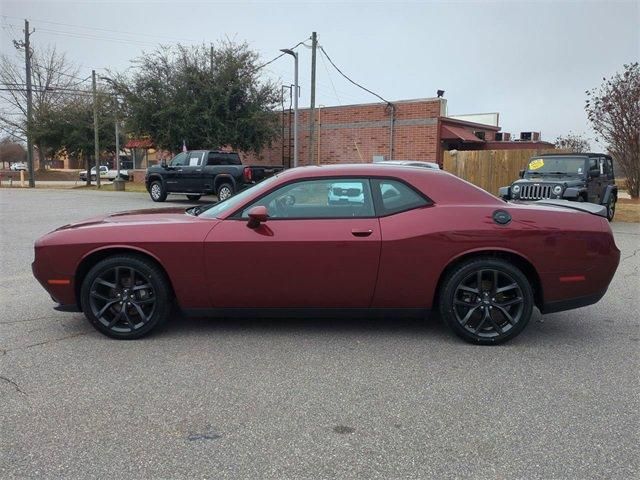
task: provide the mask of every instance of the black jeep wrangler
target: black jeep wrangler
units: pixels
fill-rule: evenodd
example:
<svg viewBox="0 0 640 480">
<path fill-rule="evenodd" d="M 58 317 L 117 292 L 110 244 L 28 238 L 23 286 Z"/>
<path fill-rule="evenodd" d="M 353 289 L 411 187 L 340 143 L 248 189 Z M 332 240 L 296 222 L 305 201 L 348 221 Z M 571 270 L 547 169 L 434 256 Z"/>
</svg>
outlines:
<svg viewBox="0 0 640 480">
<path fill-rule="evenodd" d="M 614 175 L 612 158 L 606 154 L 586 153 L 575 153 L 559 154 L 552 153 L 534 156 L 530 160 L 526 169 L 520 171 L 521 179 L 516 181 L 509 186 L 500 188 L 499 195 L 506 200 L 533 201 L 547 199 L 561 199 L 582 202 L 589 202 L 605 206 L 607 210 L 607 218 L 611 221 L 614 216 L 618 192 Z"/>
</svg>

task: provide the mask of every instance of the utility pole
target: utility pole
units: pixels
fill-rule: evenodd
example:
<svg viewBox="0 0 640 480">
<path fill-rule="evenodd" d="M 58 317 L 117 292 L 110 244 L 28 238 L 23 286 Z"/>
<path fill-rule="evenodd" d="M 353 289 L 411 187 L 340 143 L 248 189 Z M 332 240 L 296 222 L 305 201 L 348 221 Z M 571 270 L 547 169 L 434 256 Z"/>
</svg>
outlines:
<svg viewBox="0 0 640 480">
<path fill-rule="evenodd" d="M 280 51 L 286 54 L 293 56 L 294 60 L 294 70 L 295 68 L 294 77 L 294 124 L 293 128 L 294 144 L 294 150 L 293 154 L 294 160 L 294 168 L 298 166 L 298 108 L 299 86 L 299 71 L 298 73 L 299 62 L 298 53 L 290 49 L 281 49 Z"/>
<path fill-rule="evenodd" d="M 314 165 L 314 138 L 315 116 L 315 97 L 316 75 L 316 60 L 317 38 L 317 33 L 312 31 L 312 50 L 311 73 L 310 105 L 309 124 L 309 158 L 308 165 Z"/>
<path fill-rule="evenodd" d="M 24 31 L 25 35 L 24 45 L 25 49 L 26 85 L 27 93 L 27 160 L 29 175 L 29 187 L 34 189 L 35 185 L 34 175 L 33 152 L 32 129 L 32 87 L 31 64 L 30 35 L 29 22 L 25 18 L 25 27 Z"/>
<path fill-rule="evenodd" d="M 96 75 L 95 70 L 92 70 L 92 79 L 93 101 L 93 112 L 94 134 L 95 161 L 96 175 L 96 185 L 98 189 L 101 187 L 100 174 L 99 142 L 98 123 L 97 98 Z M 90 169 L 87 173 L 87 177 L 90 178 Z"/>
</svg>

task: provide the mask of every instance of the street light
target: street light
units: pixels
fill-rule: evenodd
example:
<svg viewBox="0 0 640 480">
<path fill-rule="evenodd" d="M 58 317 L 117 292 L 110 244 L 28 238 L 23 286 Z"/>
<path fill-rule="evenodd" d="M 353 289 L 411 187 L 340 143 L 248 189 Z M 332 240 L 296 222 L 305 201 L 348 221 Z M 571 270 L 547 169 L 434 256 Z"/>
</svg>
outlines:
<svg viewBox="0 0 640 480">
<path fill-rule="evenodd" d="M 281 49 L 280 51 L 286 54 L 290 55 L 294 57 L 295 64 L 294 83 L 295 92 L 294 97 L 294 126 L 293 130 L 294 140 L 294 167 L 298 167 L 298 97 L 299 93 L 298 78 L 298 53 L 290 49 Z"/>
</svg>

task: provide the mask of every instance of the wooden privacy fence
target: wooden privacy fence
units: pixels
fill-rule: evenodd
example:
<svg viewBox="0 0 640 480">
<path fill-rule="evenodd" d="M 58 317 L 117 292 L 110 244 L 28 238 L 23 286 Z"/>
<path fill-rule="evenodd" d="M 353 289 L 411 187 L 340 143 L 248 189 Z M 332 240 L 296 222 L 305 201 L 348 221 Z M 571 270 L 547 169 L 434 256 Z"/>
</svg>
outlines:
<svg viewBox="0 0 640 480">
<path fill-rule="evenodd" d="M 525 167 L 532 156 L 544 153 L 561 153 L 565 150 L 549 149 L 529 149 L 525 150 L 484 150 L 448 152 L 444 152 L 443 169 L 497 196 L 500 187 L 509 185 L 519 178 L 519 171 Z"/>
</svg>

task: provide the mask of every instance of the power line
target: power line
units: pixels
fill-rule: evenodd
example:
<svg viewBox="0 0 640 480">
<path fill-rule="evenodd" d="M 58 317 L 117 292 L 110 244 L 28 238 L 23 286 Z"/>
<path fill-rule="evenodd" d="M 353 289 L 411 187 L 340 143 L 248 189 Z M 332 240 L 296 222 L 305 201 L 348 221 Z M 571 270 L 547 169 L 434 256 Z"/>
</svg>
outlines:
<svg viewBox="0 0 640 480">
<path fill-rule="evenodd" d="M 319 46 L 319 48 L 324 55 L 334 68 L 346 79 L 351 83 L 373 95 L 389 105 L 393 105 L 391 102 L 385 99 L 376 93 L 370 90 L 356 82 L 349 77 L 339 69 L 331 59 L 322 46 Z"/>
<path fill-rule="evenodd" d="M 286 55 L 286 53 L 282 53 L 277 56 L 269 61 L 257 67 L 253 70 L 250 72 L 253 73 L 265 67 L 274 62 L 285 55 Z M 303 45 L 306 40 L 308 40 L 308 38 L 298 43 L 294 46 L 290 48 L 290 50 L 294 50 L 295 49 L 301 45 Z"/>
<path fill-rule="evenodd" d="M 67 32 L 56 30 L 44 28 L 39 28 L 38 31 L 41 32 L 64 36 L 72 38 L 87 39 L 112 42 L 128 45 L 129 44 L 135 44 L 143 46 L 154 47 L 158 45 L 158 43 L 154 43 L 120 38 L 102 36 L 76 32 Z"/>
<path fill-rule="evenodd" d="M 172 37 L 168 37 L 164 35 L 159 35 L 147 34 L 136 32 L 131 32 L 119 30 L 115 30 L 91 26 L 70 24 L 59 22 L 55 22 L 46 20 L 32 19 L 32 21 L 47 24 L 60 26 L 74 28 L 78 28 L 93 31 L 100 31 L 113 34 L 114 33 L 132 36 L 135 37 L 142 37 L 155 38 L 167 40 L 190 42 L 197 41 L 192 39 Z M 4 15 L 1 15 L 1 17 L 9 19 L 22 20 L 22 18 Z"/>
<path fill-rule="evenodd" d="M 335 87 L 335 85 L 331 76 L 329 72 L 328 68 L 324 59 L 324 56 L 320 56 L 322 62 L 326 72 L 331 84 L 331 86 L 339 104 L 343 104 L 339 96 Z"/>
</svg>

